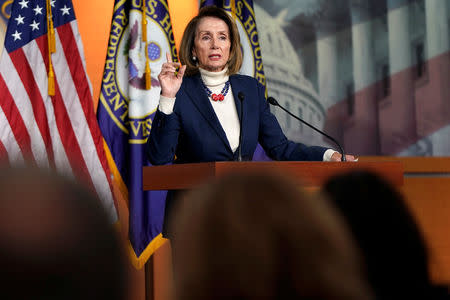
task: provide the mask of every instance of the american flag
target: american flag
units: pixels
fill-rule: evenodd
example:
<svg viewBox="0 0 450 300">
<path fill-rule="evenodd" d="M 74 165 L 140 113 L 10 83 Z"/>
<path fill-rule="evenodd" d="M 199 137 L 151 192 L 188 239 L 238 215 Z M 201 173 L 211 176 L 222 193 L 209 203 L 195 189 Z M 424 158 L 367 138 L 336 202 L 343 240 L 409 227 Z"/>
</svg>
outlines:
<svg viewBox="0 0 450 300">
<path fill-rule="evenodd" d="M 42 167 L 54 168 L 59 172 L 67 175 L 74 176 L 91 187 L 97 194 L 103 203 L 113 222 L 118 220 L 112 192 L 111 180 L 103 145 L 103 139 L 97 123 L 92 100 L 92 90 L 87 75 L 82 44 L 71 0 L 17 0 L 13 3 L 0 62 L 0 157 L 12 164 L 28 163 Z M 49 56 L 47 16 L 52 17 L 54 32 L 56 51 Z M 50 96 L 48 90 L 49 65 L 54 67 L 54 96 Z"/>
</svg>

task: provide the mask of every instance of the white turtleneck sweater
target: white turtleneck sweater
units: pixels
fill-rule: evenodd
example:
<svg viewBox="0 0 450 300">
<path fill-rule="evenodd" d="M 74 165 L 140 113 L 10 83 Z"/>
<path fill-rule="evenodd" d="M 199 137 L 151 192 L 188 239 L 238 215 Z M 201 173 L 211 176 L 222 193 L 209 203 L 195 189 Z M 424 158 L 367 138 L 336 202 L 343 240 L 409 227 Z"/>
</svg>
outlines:
<svg viewBox="0 0 450 300">
<path fill-rule="evenodd" d="M 239 144 L 239 138 L 240 124 L 231 88 L 231 85 L 223 101 L 214 101 L 209 97 L 210 102 L 221 125 L 226 135 L 232 151 L 235 152 Z M 205 84 L 213 93 L 218 94 L 221 92 L 226 82 L 230 78 L 226 74 L 228 70 L 227 68 L 219 72 L 210 72 L 200 68 L 199 69 L 202 79 Z M 158 109 L 165 114 L 168 115 L 172 113 L 176 98 L 169 98 L 161 95 Z M 323 160 L 326 161 L 330 161 L 332 154 L 336 151 L 329 149 L 324 153 Z"/>
</svg>

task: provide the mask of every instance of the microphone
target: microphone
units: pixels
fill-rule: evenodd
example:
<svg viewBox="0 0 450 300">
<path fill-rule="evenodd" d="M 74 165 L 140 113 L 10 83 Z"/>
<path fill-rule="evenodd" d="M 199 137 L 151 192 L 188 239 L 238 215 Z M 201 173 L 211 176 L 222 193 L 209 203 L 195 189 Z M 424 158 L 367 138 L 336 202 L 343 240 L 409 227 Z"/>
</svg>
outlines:
<svg viewBox="0 0 450 300">
<path fill-rule="evenodd" d="M 335 143 L 338 147 L 342 156 L 341 157 L 341 161 L 344 162 L 346 161 L 345 154 L 345 153 L 343 149 L 336 139 L 335 139 L 317 128 L 307 122 L 296 116 L 279 104 L 277 100 L 272 97 L 268 97 L 267 100 L 271 105 L 280 107 L 283 110 L 291 116 L 298 120 L 309 127 L 323 135 Z"/>
<path fill-rule="evenodd" d="M 238 98 L 240 101 L 240 128 L 239 137 L 238 156 L 238 161 L 242 162 L 242 149 L 241 151 L 242 145 L 242 138 L 243 112 L 243 103 L 245 96 L 243 92 L 241 91 L 239 92 L 238 93 Z"/>
</svg>

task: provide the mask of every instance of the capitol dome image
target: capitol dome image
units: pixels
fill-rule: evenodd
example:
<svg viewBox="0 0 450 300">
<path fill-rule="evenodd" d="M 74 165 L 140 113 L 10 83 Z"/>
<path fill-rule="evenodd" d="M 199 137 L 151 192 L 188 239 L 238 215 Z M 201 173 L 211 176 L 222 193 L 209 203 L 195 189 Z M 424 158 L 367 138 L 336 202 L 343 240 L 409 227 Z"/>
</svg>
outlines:
<svg viewBox="0 0 450 300">
<path fill-rule="evenodd" d="M 262 49 L 262 56 L 268 91 L 268 96 L 274 97 L 280 104 L 293 113 L 319 129 L 323 128 L 325 120 L 325 108 L 320 102 L 319 96 L 312 84 L 304 75 L 302 64 L 296 52 L 283 29 L 283 21 L 281 17 L 272 17 L 262 8 L 255 3 L 254 7 L 257 20 L 265 20 L 258 22 L 259 41 Z M 283 111 L 278 107 L 271 107 L 271 111 L 275 114 L 286 136 L 291 140 L 308 144 L 309 145 L 328 145 L 328 141 L 324 141 L 323 137 L 318 133 L 310 129 Z"/>
</svg>

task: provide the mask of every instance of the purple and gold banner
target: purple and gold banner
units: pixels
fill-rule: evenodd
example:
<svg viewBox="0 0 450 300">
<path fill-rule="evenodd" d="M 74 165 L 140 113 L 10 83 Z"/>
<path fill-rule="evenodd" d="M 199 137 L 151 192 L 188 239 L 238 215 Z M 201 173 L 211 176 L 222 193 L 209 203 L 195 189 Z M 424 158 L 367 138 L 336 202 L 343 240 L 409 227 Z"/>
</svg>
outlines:
<svg viewBox="0 0 450 300">
<path fill-rule="evenodd" d="M 141 268 L 150 256 L 164 241 L 161 234 L 164 212 L 166 191 L 142 191 L 142 167 L 149 165 L 145 152 L 145 146 L 150 130 L 153 117 L 158 105 L 160 93 L 160 86 L 157 77 L 168 52 L 175 61 L 177 56 L 167 3 L 163 0 L 159 1 L 116 0 L 115 4 L 98 110 L 98 120 L 104 137 L 111 154 L 109 163 L 114 172 L 115 182 L 119 184 L 123 194 L 129 201 L 129 238 L 132 248 L 131 258 L 136 268 Z M 150 68 L 150 76 L 146 78 L 146 66 L 147 62 Z M 147 27 L 142 27 L 143 15 L 146 19 Z M 150 79 L 148 88 L 145 81 Z"/>
</svg>

